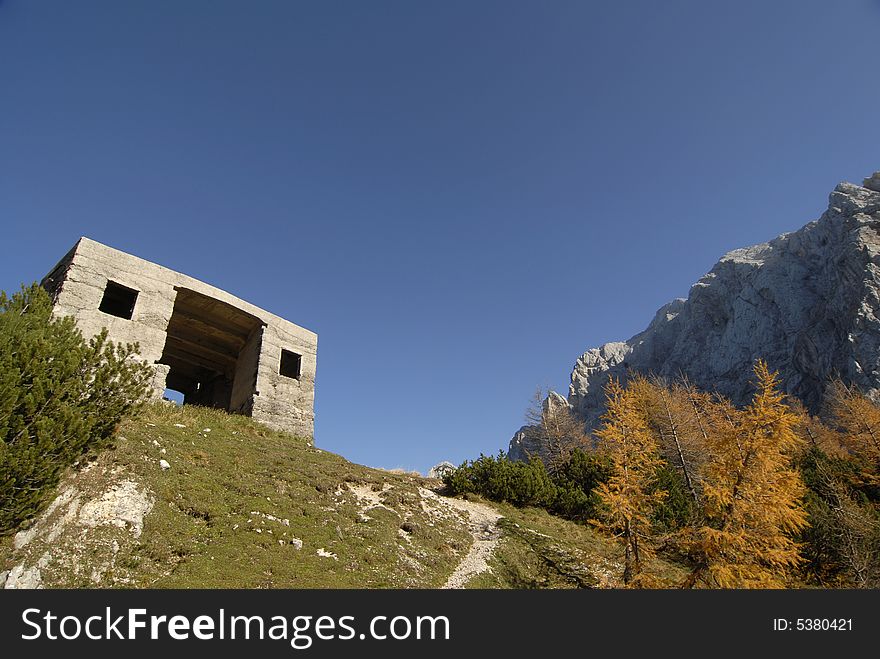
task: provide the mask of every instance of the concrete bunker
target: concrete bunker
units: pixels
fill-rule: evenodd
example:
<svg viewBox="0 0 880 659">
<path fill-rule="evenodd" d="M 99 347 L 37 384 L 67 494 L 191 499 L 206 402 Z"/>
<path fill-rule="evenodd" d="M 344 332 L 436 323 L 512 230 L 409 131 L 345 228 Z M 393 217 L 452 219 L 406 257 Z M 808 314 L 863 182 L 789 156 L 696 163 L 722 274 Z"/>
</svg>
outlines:
<svg viewBox="0 0 880 659">
<path fill-rule="evenodd" d="M 55 316 L 73 316 L 84 336 L 92 336 L 106 328 L 112 342 L 139 343 L 140 358 L 154 367 L 153 393 L 157 399 L 171 391 L 182 394 L 184 404 L 198 404 L 247 415 L 274 428 L 308 436 L 313 435 L 317 334 L 198 280 L 83 237 L 41 282 L 53 296 Z"/>
</svg>

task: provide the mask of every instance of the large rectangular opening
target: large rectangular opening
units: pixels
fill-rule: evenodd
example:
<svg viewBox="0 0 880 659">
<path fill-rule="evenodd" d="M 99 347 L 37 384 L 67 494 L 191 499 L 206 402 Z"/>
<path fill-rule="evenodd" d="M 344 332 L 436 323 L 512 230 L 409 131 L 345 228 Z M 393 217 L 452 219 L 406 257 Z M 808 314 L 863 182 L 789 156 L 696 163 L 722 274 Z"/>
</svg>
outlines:
<svg viewBox="0 0 880 659">
<path fill-rule="evenodd" d="M 167 330 L 166 344 L 158 363 L 170 366 L 165 387 L 183 393 L 183 404 L 197 404 L 249 415 L 255 390 L 263 324 L 261 320 L 229 304 L 185 288 L 179 288 Z"/>
</svg>

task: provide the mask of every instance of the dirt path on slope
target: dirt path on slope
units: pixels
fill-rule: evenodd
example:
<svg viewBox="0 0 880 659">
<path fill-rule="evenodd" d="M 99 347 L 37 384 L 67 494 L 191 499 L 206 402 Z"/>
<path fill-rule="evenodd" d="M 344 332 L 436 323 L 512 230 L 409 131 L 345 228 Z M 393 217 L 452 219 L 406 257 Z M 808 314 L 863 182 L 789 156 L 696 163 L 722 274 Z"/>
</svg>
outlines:
<svg viewBox="0 0 880 659">
<path fill-rule="evenodd" d="M 468 526 L 474 541 L 468 553 L 450 576 L 442 589 L 461 589 L 466 582 L 474 576 L 491 569 L 487 563 L 497 546 L 502 533 L 496 522 L 502 517 L 497 511 L 490 506 L 485 504 L 453 498 L 442 497 L 433 492 L 432 494 L 452 508 L 465 513 L 468 517 Z"/>
</svg>

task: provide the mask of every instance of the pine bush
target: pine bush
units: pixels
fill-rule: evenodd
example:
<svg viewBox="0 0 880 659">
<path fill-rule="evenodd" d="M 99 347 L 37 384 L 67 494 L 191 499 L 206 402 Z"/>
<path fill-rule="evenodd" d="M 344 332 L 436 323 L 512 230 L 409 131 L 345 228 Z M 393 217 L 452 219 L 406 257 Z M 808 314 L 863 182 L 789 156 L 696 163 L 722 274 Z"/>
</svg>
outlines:
<svg viewBox="0 0 880 659">
<path fill-rule="evenodd" d="M 466 462 L 444 476 L 444 483 L 452 494 L 475 493 L 494 501 L 507 502 L 519 507 L 531 506 L 543 508 L 566 518 L 586 520 L 594 516 L 599 500 L 592 491 L 596 485 L 607 480 L 611 466 L 604 458 L 576 449 L 559 467 L 555 475 L 551 475 L 542 461 L 534 459 L 528 462 L 509 461 L 502 452 L 495 456 L 482 455 L 476 460 Z"/>
<path fill-rule="evenodd" d="M 8 533 L 40 510 L 65 469 L 89 452 L 109 445 L 119 421 L 144 399 L 152 369 L 136 359 L 137 344 L 119 345 L 108 341 L 106 329 L 89 341 L 84 339 L 71 317 L 52 318 L 52 305 L 48 294 L 36 283 L 9 297 L 0 291 L 0 454 L 0 535 Z"/>
<path fill-rule="evenodd" d="M 601 501 L 593 489 L 609 479 L 612 473 L 612 465 L 608 459 L 594 452 L 588 452 L 576 447 L 554 475 L 554 482 L 556 486 L 556 496 L 550 511 L 565 518 L 585 521 L 595 518 L 599 513 Z"/>
</svg>

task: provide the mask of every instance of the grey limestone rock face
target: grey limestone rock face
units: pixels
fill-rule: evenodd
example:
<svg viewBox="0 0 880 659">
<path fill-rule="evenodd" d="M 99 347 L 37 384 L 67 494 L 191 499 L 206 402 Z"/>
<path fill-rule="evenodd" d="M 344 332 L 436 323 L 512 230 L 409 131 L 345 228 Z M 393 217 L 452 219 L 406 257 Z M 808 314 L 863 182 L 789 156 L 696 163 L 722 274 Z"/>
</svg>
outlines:
<svg viewBox="0 0 880 659">
<path fill-rule="evenodd" d="M 510 442 L 508 453 L 508 459 L 526 462 L 532 457 L 546 458 L 547 451 L 546 440 L 543 435 L 536 426 L 525 425 L 516 432 Z M 546 415 L 555 411 L 560 408 L 571 408 L 570 403 L 566 398 L 554 391 L 550 391 L 548 396 L 543 402 L 543 413 Z"/>
<path fill-rule="evenodd" d="M 507 456 L 509 460 L 527 462 L 531 456 L 543 456 L 546 452 L 546 448 L 540 434 L 536 430 L 535 426 L 525 425 L 518 430 L 510 441 Z"/>
<path fill-rule="evenodd" d="M 456 469 L 455 465 L 448 461 L 442 461 L 431 468 L 428 472 L 427 477 L 439 479 L 443 478 L 446 474 L 450 473 Z"/>
<path fill-rule="evenodd" d="M 732 251 L 723 256 L 710 272 L 693 285 L 687 298 L 674 300 L 660 309 L 646 330 L 624 342 L 609 343 L 583 353 L 572 370 L 568 401 L 591 430 L 604 410 L 604 387 L 610 377 L 625 379 L 632 373 L 655 374 L 671 379 L 684 376 L 701 389 L 715 391 L 742 405 L 751 397 L 751 365 L 760 357 L 780 374 L 785 391 L 816 412 L 821 407 L 828 380 L 838 376 L 872 396 L 880 395 L 880 171 L 859 185 L 840 183 L 830 195 L 828 208 L 820 218 L 791 233 L 781 235 L 769 242 Z M 527 427 L 519 430 L 511 441 L 509 456 L 518 460 L 530 434 Z"/>
</svg>

